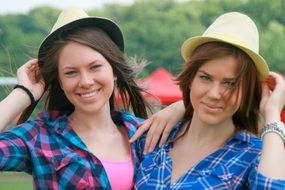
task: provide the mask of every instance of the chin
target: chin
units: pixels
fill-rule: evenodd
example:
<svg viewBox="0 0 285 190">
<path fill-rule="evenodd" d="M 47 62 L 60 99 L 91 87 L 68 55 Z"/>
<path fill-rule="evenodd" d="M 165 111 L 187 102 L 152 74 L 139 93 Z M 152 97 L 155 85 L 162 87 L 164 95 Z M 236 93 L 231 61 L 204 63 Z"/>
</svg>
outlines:
<svg viewBox="0 0 285 190">
<path fill-rule="evenodd" d="M 200 119 L 202 123 L 206 124 L 207 125 L 218 125 L 222 123 L 223 121 L 217 118 L 211 117 L 201 117 Z"/>
</svg>

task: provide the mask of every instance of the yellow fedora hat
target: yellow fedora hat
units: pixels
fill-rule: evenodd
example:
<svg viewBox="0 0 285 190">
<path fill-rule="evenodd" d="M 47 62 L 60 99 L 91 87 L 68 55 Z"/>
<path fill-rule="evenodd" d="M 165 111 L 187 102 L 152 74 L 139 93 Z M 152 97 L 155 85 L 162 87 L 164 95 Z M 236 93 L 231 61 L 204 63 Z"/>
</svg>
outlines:
<svg viewBox="0 0 285 190">
<path fill-rule="evenodd" d="M 113 21 L 109 19 L 101 17 L 89 16 L 86 12 L 81 9 L 77 7 L 73 7 L 65 9 L 61 12 L 57 20 L 48 36 L 43 40 L 39 48 L 38 55 L 38 59 L 41 60 L 41 59 L 48 49 L 53 43 L 56 39 L 57 40 L 60 33 L 69 29 L 80 28 L 91 26 L 97 27 L 101 29 L 106 32 L 106 33 L 113 41 L 119 48 L 122 51 L 124 51 L 124 41 L 122 33 L 118 25 Z"/>
<path fill-rule="evenodd" d="M 259 34 L 256 26 L 254 22 L 247 16 L 241 13 L 237 12 L 230 12 L 222 15 L 217 18 L 207 29 L 201 36 L 196 36 L 188 39 L 182 44 L 181 51 L 182 56 L 185 61 L 189 60 L 192 53 L 199 45 L 209 42 L 222 42 L 230 44 L 239 48 L 245 52 L 253 61 L 259 73 L 259 79 L 264 80 L 269 73 L 269 69 L 267 64 L 263 57 L 259 55 Z"/>
</svg>

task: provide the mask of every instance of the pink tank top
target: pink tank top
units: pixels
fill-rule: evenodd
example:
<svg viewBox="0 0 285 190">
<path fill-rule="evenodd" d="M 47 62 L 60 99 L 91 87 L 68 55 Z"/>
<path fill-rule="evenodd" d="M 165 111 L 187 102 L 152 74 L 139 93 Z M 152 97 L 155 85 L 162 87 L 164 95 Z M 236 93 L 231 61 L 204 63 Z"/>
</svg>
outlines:
<svg viewBox="0 0 285 190">
<path fill-rule="evenodd" d="M 103 165 L 107 174 L 109 181 L 111 185 L 112 190 L 128 190 L 132 189 L 133 185 L 134 169 L 134 164 L 132 160 L 131 155 L 127 160 L 123 161 L 114 161 L 102 160 L 101 158 L 101 162 Z"/>
</svg>

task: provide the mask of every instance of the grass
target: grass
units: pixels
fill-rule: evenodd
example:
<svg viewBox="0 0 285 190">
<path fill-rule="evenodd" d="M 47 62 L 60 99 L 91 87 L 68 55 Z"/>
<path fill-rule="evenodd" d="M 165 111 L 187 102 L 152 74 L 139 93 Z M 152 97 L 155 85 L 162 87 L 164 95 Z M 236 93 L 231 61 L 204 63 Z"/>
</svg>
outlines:
<svg viewBox="0 0 285 190">
<path fill-rule="evenodd" d="M 32 178 L 31 176 L 25 173 L 17 172 L 0 172 L 0 189 L 7 190 L 31 190 L 33 189 L 33 185 Z"/>
</svg>

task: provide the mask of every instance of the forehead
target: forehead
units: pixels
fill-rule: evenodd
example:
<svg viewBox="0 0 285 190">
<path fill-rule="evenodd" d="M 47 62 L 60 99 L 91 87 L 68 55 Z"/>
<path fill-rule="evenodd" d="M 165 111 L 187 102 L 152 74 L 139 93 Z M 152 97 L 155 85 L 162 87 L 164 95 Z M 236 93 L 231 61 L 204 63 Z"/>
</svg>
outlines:
<svg viewBox="0 0 285 190">
<path fill-rule="evenodd" d="M 106 60 L 102 54 L 88 46 L 84 45 L 74 42 L 69 42 L 63 47 L 59 55 L 58 64 L 59 62 L 59 67 L 61 67 L 73 65 L 78 65 L 78 64 L 82 66 L 85 64 L 89 64 L 89 63 L 98 61 L 103 62 L 107 61 Z"/>
<path fill-rule="evenodd" d="M 203 71 L 211 75 L 216 75 L 221 77 L 222 76 L 228 78 L 232 78 L 236 76 L 237 75 L 238 65 L 236 58 L 235 58 L 231 56 L 226 56 L 228 57 L 223 57 L 207 61 L 203 64 L 201 66 L 198 71 Z"/>
</svg>

